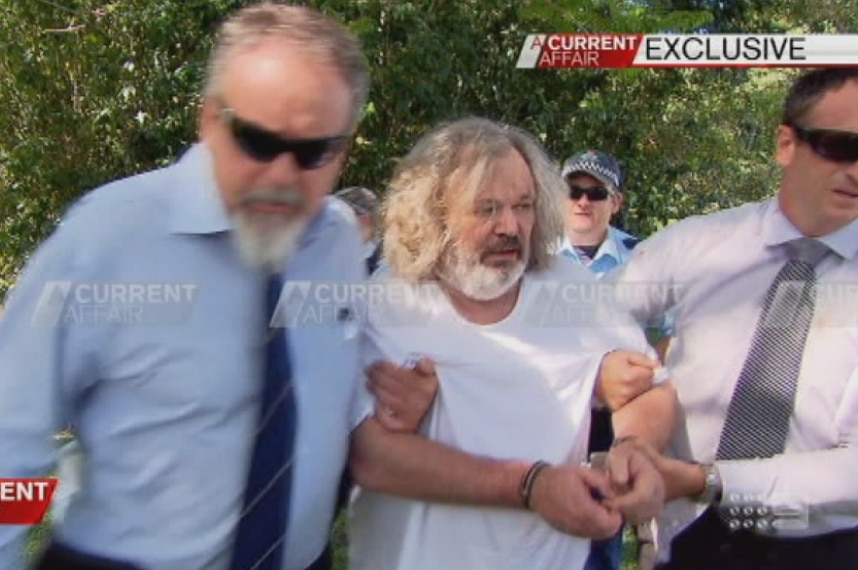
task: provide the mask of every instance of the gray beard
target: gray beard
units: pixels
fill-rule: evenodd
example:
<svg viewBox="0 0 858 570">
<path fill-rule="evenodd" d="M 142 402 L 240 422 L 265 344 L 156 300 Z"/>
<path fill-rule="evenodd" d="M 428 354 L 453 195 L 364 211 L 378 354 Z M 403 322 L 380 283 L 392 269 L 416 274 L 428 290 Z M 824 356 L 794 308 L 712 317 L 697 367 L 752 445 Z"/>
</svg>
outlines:
<svg viewBox="0 0 858 570">
<path fill-rule="evenodd" d="M 463 257 L 458 254 L 455 249 L 450 249 L 445 257 L 439 277 L 442 281 L 452 288 L 459 291 L 469 298 L 479 301 L 488 301 L 498 298 L 508 291 L 517 284 L 524 274 L 526 267 L 526 261 L 519 261 L 514 265 L 504 269 L 489 267 L 480 263 L 478 259 L 472 259 L 471 256 Z"/>
<path fill-rule="evenodd" d="M 269 220 L 263 215 L 256 214 L 251 216 L 243 212 L 238 212 L 233 217 L 234 226 L 233 237 L 240 256 L 244 263 L 255 270 L 260 270 L 270 273 L 277 273 L 282 272 L 286 264 L 296 250 L 299 242 L 308 224 L 307 220 L 301 218 L 284 222 L 271 216 Z"/>
</svg>

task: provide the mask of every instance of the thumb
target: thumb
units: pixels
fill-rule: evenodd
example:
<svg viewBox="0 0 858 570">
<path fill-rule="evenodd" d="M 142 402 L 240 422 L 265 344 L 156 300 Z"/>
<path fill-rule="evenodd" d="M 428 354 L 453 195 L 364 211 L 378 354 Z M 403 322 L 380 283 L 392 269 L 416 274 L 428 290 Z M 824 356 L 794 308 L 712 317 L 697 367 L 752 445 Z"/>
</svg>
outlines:
<svg viewBox="0 0 858 570">
<path fill-rule="evenodd" d="M 592 495 L 598 495 L 602 498 L 611 498 L 614 494 L 609 481 L 606 476 L 602 473 L 592 469 L 586 468 L 580 470 L 581 481 L 590 489 Z"/>
<path fill-rule="evenodd" d="M 661 364 L 658 360 L 651 358 L 645 354 L 637 352 L 630 352 L 628 355 L 628 362 L 633 365 L 644 367 L 648 368 L 653 370 Z"/>
<path fill-rule="evenodd" d="M 435 367 L 434 363 L 431 359 L 423 357 L 419 359 L 416 365 L 415 370 L 424 375 L 435 375 Z"/>
<path fill-rule="evenodd" d="M 609 468 L 609 474 L 612 484 L 621 489 L 626 488 L 628 485 L 631 477 L 629 461 L 630 460 L 628 456 L 621 454 L 612 456 Z"/>
</svg>

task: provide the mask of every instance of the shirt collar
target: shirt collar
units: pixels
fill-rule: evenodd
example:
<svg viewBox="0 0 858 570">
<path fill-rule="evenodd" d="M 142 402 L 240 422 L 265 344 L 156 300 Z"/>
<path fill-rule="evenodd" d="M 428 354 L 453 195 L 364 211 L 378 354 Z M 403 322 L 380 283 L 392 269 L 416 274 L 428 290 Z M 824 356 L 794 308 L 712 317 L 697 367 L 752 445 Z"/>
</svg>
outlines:
<svg viewBox="0 0 858 570">
<path fill-rule="evenodd" d="M 299 243 L 299 247 L 305 247 L 325 233 L 326 229 L 337 224 L 340 216 L 337 212 L 338 204 L 336 199 L 331 196 L 326 196 L 320 212 L 313 218 L 304 233 Z"/>
<path fill-rule="evenodd" d="M 618 244 L 619 237 L 618 233 L 614 228 L 609 226 L 607 234 L 605 239 L 598 249 L 594 259 L 600 258 L 606 256 L 613 258 L 617 262 L 621 261 L 621 256 Z"/>
<path fill-rule="evenodd" d="M 362 244 L 361 248 L 362 252 L 364 258 L 368 258 L 373 255 L 375 251 L 378 246 L 378 242 L 374 239 L 370 239 Z"/>
<path fill-rule="evenodd" d="M 213 160 L 210 150 L 202 143 L 197 143 L 190 148 L 174 166 L 177 178 L 170 195 L 170 233 L 203 235 L 229 232 L 233 230 L 233 223 L 225 208 L 214 175 Z M 335 207 L 331 198 L 327 197 L 319 214 L 312 219 L 298 245 L 304 246 L 315 240 L 318 236 L 329 224 L 336 223 Z"/>
<path fill-rule="evenodd" d="M 775 246 L 804 237 L 801 231 L 793 225 L 780 208 L 777 198 L 773 198 L 766 205 L 767 209 L 764 214 L 763 219 L 762 238 L 765 246 Z M 852 259 L 858 256 L 858 219 L 834 232 L 818 238 L 822 242 L 844 259 Z"/>
<path fill-rule="evenodd" d="M 568 236 L 564 236 L 560 243 L 558 249 L 557 247 L 557 252 L 564 253 L 570 252 L 574 252 L 574 248 L 569 240 Z"/>
<path fill-rule="evenodd" d="M 617 262 L 621 261 L 620 251 L 617 244 L 618 236 L 614 228 L 609 227 L 605 238 L 598 248 L 591 261 L 595 261 L 605 257 L 610 257 Z M 561 246 L 559 251 L 567 255 L 571 255 L 578 259 L 581 259 L 574 246 L 571 242 L 568 236 L 564 236 Z"/>
<path fill-rule="evenodd" d="M 177 179 L 170 190 L 170 232 L 178 234 L 212 234 L 231 231 L 232 224 L 223 203 L 215 180 L 211 154 L 204 144 L 197 143 L 181 157 L 174 167 Z"/>
</svg>

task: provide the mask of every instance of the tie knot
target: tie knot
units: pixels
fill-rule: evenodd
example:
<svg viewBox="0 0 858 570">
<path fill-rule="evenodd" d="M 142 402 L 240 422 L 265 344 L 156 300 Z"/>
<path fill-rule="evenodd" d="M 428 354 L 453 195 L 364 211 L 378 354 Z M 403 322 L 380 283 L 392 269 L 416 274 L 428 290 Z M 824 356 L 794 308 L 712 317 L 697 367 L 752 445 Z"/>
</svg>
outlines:
<svg viewBox="0 0 858 570">
<path fill-rule="evenodd" d="M 790 259 L 804 262 L 814 267 L 831 251 L 827 245 L 816 239 L 804 237 L 786 243 L 787 252 Z"/>
</svg>

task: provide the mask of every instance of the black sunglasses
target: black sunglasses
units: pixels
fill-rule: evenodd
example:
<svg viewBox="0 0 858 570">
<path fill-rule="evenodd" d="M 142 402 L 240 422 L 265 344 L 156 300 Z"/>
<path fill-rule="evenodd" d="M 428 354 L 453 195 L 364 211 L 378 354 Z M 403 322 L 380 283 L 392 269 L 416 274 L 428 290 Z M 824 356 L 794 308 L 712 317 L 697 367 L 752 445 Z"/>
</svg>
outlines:
<svg viewBox="0 0 858 570">
<path fill-rule="evenodd" d="M 817 155 L 834 162 L 851 163 L 858 161 L 858 133 L 828 129 L 818 129 L 793 125 L 789 125 L 795 132 L 799 140 L 806 142 Z"/>
<path fill-rule="evenodd" d="M 609 197 L 610 193 L 608 189 L 602 186 L 588 187 L 582 187 L 575 185 L 569 185 L 569 197 L 573 200 L 579 200 L 583 195 L 587 196 L 588 200 L 592 202 L 597 201 L 604 201 Z"/>
<path fill-rule="evenodd" d="M 286 153 L 291 153 L 300 167 L 305 170 L 320 168 L 328 163 L 345 147 L 348 137 L 343 136 L 315 139 L 285 139 L 274 133 L 238 117 L 233 109 L 224 106 L 220 112 L 222 118 L 227 125 L 236 143 L 246 155 L 259 162 L 271 162 L 280 155 Z"/>
</svg>

